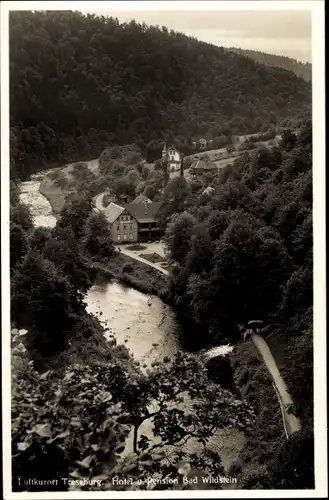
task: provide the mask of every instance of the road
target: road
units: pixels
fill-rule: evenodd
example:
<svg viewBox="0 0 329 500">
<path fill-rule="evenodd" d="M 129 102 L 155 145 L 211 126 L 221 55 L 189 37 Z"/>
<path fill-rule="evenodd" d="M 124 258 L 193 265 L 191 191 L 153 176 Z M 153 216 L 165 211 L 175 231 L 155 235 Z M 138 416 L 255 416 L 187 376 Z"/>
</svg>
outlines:
<svg viewBox="0 0 329 500">
<path fill-rule="evenodd" d="M 287 437 L 301 429 L 301 425 L 299 419 L 292 414 L 288 412 L 288 407 L 293 404 L 293 400 L 288 392 L 287 387 L 280 373 L 275 360 L 266 341 L 260 335 L 253 333 L 251 337 L 254 344 L 260 353 L 268 370 L 271 375 L 277 390 L 278 395 L 282 412 L 283 422 Z"/>
<path fill-rule="evenodd" d="M 152 263 L 136 254 L 135 252 L 127 249 L 122 246 L 120 246 L 120 251 L 118 247 L 116 247 L 116 250 L 119 251 L 124 254 L 153 268 L 157 270 L 166 275 L 168 275 L 169 271 L 165 269 L 162 268 L 159 264 L 160 263 Z"/>
<path fill-rule="evenodd" d="M 100 211 L 102 211 L 104 209 L 103 198 L 104 198 L 105 192 L 101 193 L 94 198 L 95 208 Z"/>
</svg>

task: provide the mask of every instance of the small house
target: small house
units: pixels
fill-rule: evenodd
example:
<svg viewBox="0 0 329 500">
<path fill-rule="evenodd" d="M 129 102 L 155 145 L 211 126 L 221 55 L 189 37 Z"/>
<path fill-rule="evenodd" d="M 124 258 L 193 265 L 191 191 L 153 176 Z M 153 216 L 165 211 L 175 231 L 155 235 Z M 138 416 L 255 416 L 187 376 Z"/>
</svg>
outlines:
<svg viewBox="0 0 329 500">
<path fill-rule="evenodd" d="M 209 173 L 213 174 L 218 172 L 218 168 L 214 162 L 203 160 L 198 159 L 193 162 L 191 166 L 189 171 L 190 175 L 194 176 L 203 175 Z"/>
<path fill-rule="evenodd" d="M 157 214 L 161 206 L 161 202 L 153 202 L 145 200 L 139 203 L 132 203 L 123 205 L 119 205 L 115 203 L 111 203 L 104 209 L 104 213 L 110 225 L 111 229 L 112 241 L 115 243 L 124 243 L 142 241 L 156 239 L 163 235 L 163 230 L 161 230 L 158 223 Z"/>
<path fill-rule="evenodd" d="M 130 242 L 134 242 L 138 241 L 138 222 L 133 216 L 126 208 L 115 203 L 111 203 L 104 209 L 104 213 L 109 223 L 111 228 L 112 240 L 115 243 Z"/>
</svg>

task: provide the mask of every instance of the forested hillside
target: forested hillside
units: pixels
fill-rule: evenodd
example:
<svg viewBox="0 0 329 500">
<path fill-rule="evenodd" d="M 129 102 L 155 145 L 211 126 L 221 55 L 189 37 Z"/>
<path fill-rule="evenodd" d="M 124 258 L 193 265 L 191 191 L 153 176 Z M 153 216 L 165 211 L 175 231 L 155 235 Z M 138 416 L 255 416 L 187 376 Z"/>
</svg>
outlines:
<svg viewBox="0 0 329 500">
<path fill-rule="evenodd" d="M 165 236 L 172 262 L 170 292 L 175 307 L 184 317 L 191 318 L 201 328 L 203 338 L 207 331 L 221 344 L 228 341 L 239 346 L 233 355 L 234 378 L 257 413 L 257 432 L 253 433 L 232 472 L 239 475 L 240 488 L 314 488 L 313 467 L 313 271 L 312 202 L 312 127 L 310 121 L 304 123 L 297 134 L 285 130 L 279 147 L 263 148 L 244 153 L 235 163 L 222 169 L 219 175 L 210 176 L 201 183 L 192 185 L 179 204 L 167 203 L 167 216 L 172 217 Z M 273 351 L 279 352 L 280 368 L 295 403 L 295 412 L 302 422 L 302 431 L 286 442 L 277 425 L 281 418 L 272 384 L 250 344 L 241 342 L 241 334 L 251 319 L 262 319 L 269 332 L 269 342 Z M 211 195 L 204 194 L 205 185 L 214 187 Z M 196 342 L 192 329 L 189 336 Z M 171 180 L 166 189 L 171 190 Z"/>
<path fill-rule="evenodd" d="M 171 279 L 171 296 L 176 308 L 211 334 L 221 342 L 240 340 L 239 325 L 246 325 L 250 319 L 258 318 L 269 324 L 275 324 L 287 343 L 304 335 L 309 340 L 302 345 L 305 352 L 312 347 L 312 258 L 312 130 L 310 122 L 305 122 L 298 135 L 287 131 L 283 135 L 280 148 L 263 148 L 243 155 L 231 166 L 225 167 L 218 176 L 209 177 L 206 183 L 215 189 L 211 196 L 203 194 L 204 186 L 191 187 L 180 204 L 166 203 L 167 217 L 173 215 L 166 234 L 166 240 L 173 264 Z M 300 403 L 300 411 L 305 414 L 310 411 L 310 401 Z M 291 371 L 298 379 L 300 371 L 291 367 Z M 308 365 L 312 371 L 312 356 L 309 352 Z M 299 390 L 299 384 L 292 384 L 294 392 Z M 169 191 L 174 180 L 165 189 Z"/>
<path fill-rule="evenodd" d="M 288 57 L 265 53 L 263 52 L 230 47 L 228 50 L 236 53 L 250 58 L 259 63 L 269 66 L 273 66 L 282 68 L 288 70 L 292 71 L 298 76 L 309 82 L 312 80 L 312 65 L 309 63 L 304 63 Z"/>
<path fill-rule="evenodd" d="M 245 57 L 163 28 L 151 27 L 133 22 L 120 25 L 117 19 L 107 18 L 67 11 L 31 12 L 10 13 L 10 73 L 11 171 L 12 177 L 26 178 L 29 174 L 45 165 L 56 165 L 66 162 L 96 157 L 109 145 L 135 143 L 144 151 L 155 143 L 173 136 L 185 144 L 204 133 L 216 138 L 228 127 L 233 134 L 258 132 L 265 125 L 301 115 L 311 107 L 311 85 L 289 72 L 278 68 L 267 68 Z"/>
</svg>

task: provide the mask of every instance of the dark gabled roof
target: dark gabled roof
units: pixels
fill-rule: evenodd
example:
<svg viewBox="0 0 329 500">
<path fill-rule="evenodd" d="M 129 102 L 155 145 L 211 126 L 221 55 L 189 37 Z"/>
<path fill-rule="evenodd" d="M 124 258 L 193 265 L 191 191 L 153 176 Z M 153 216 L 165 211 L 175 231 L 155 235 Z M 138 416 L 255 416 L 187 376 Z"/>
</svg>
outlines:
<svg viewBox="0 0 329 500">
<path fill-rule="evenodd" d="M 154 202 L 152 203 L 131 203 L 125 205 L 125 209 L 139 222 L 155 222 L 157 213 L 158 212 L 162 203 L 160 202 Z"/>
<path fill-rule="evenodd" d="M 132 204 L 138 204 L 146 202 L 152 203 L 152 201 L 144 195 L 143 194 L 139 194 L 132 202 Z"/>
<path fill-rule="evenodd" d="M 213 162 L 209 161 L 202 160 L 198 159 L 200 160 L 195 160 L 192 164 L 190 168 L 194 170 L 194 169 L 205 170 L 203 171 L 218 169 L 218 167 Z"/>
</svg>

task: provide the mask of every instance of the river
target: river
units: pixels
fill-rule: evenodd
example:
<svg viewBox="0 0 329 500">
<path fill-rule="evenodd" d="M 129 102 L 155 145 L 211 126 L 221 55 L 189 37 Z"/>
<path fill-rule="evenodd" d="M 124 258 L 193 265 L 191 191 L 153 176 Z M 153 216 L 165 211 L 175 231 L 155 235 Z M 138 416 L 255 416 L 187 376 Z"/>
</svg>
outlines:
<svg viewBox="0 0 329 500">
<path fill-rule="evenodd" d="M 142 369 L 149 366 L 155 361 L 160 360 L 167 356 L 172 358 L 181 347 L 178 340 L 181 327 L 172 308 L 162 302 L 160 298 L 143 294 L 115 280 L 98 279 L 90 289 L 86 297 L 86 307 L 87 311 L 96 315 L 107 329 L 106 338 L 114 337 L 118 344 L 124 344 L 129 350 L 136 360 L 140 362 Z M 44 173 L 32 176 L 31 180 L 21 184 L 20 201 L 29 205 L 35 226 L 55 227 L 56 219 L 52 213 L 51 207 L 47 199 L 39 192 L 40 182 Z M 208 447 L 220 453 L 226 470 L 237 457 L 244 444 L 244 435 L 233 430 L 227 431 L 223 430 L 217 433 Z M 149 435 L 151 431 L 151 423 L 147 421 L 141 427 L 140 432 Z M 223 354 L 229 350 L 227 346 L 220 346 L 215 348 L 216 355 Z M 192 451 L 197 452 L 198 446 L 194 443 Z M 130 449 L 133 440 L 128 440 Z"/>
</svg>

